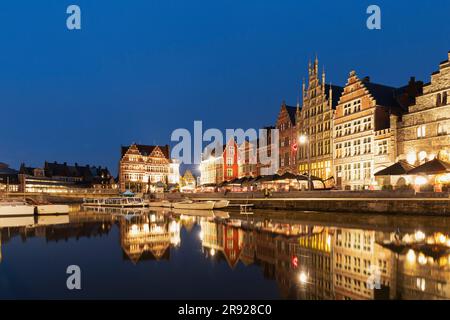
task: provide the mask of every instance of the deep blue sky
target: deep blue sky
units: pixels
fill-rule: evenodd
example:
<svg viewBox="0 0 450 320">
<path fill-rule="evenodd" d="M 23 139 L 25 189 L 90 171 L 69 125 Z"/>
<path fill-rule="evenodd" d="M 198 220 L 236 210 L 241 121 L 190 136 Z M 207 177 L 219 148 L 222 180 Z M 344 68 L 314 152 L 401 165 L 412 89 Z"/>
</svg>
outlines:
<svg viewBox="0 0 450 320">
<path fill-rule="evenodd" d="M 72 0 L 2 1 L 0 8 L 0 160 L 17 168 L 21 162 L 40 167 L 45 160 L 108 166 L 116 174 L 120 145 L 135 142 L 150 144 L 168 144 L 172 130 L 181 127 L 191 129 L 195 120 L 204 120 L 204 127 L 231 128 L 257 127 L 274 124 L 282 100 L 295 105 L 300 80 L 307 75 L 307 63 L 317 52 L 321 64 L 325 65 L 329 82 L 343 85 L 350 70 L 355 69 L 360 76 L 370 75 L 372 81 L 392 85 L 403 85 L 412 74 L 426 81 L 446 57 L 450 47 L 449 1 L 360 1 L 256 1 L 117 0 L 113 1 Z M 82 12 L 82 31 L 69 31 L 66 27 L 66 7 L 71 4 L 80 5 Z M 366 28 L 366 8 L 372 3 L 382 8 L 382 31 L 371 31 Z"/>
</svg>

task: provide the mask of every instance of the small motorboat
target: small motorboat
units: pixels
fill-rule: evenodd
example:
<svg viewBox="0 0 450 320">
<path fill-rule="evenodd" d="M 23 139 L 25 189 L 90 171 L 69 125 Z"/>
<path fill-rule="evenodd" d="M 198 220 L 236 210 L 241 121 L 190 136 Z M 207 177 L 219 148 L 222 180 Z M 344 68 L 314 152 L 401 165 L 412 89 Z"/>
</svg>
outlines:
<svg viewBox="0 0 450 320">
<path fill-rule="evenodd" d="M 5 201 L 0 201 L 0 216 L 17 216 L 30 215 L 34 215 L 35 210 L 35 206 L 29 204 L 24 201 L 18 200 L 7 200 Z"/>
<path fill-rule="evenodd" d="M 214 209 L 220 209 L 225 208 L 229 206 L 230 202 L 229 200 L 218 200 L 220 201 L 215 201 L 214 205 Z"/>
<path fill-rule="evenodd" d="M 198 202 L 194 202 L 190 200 L 184 200 L 186 201 L 176 202 L 178 203 L 173 203 L 173 208 L 178 209 L 183 209 L 202 210 L 212 210 L 214 207 L 215 202 L 213 201 Z"/>
</svg>

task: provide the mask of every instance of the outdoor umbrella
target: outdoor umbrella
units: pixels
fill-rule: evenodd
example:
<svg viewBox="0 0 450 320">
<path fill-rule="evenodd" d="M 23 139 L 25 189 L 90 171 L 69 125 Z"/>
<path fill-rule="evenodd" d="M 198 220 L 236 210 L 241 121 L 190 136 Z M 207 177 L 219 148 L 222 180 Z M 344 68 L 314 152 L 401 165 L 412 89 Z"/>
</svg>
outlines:
<svg viewBox="0 0 450 320">
<path fill-rule="evenodd" d="M 400 160 L 394 164 L 374 174 L 374 176 L 391 176 L 402 175 L 409 174 L 407 173 L 416 167 L 412 165 L 411 165 L 407 162 L 403 160 Z"/>
<path fill-rule="evenodd" d="M 449 173 L 450 171 L 450 163 L 443 161 L 439 159 L 436 158 L 423 164 L 415 168 L 414 168 L 406 173 L 409 175 L 414 175 L 421 174 L 432 175 L 436 174 Z"/>
<path fill-rule="evenodd" d="M 287 172 L 282 175 L 276 178 L 276 180 L 297 180 L 298 176 L 289 172 Z"/>
</svg>

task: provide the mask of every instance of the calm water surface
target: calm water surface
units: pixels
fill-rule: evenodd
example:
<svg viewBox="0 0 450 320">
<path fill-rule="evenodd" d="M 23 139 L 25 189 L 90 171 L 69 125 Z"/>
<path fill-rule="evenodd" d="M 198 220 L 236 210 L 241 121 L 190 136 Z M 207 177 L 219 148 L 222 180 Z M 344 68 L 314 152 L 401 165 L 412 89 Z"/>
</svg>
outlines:
<svg viewBox="0 0 450 320">
<path fill-rule="evenodd" d="M 0 218 L 0 298 L 131 298 L 174 299 L 425 299 L 450 299 L 450 218 L 426 217 L 422 218 L 339 214 L 274 212 L 270 213 L 256 213 L 250 216 L 223 212 L 111 211 L 99 212 L 86 208 L 66 216 Z M 68 290 L 66 286 L 68 265 L 78 265 L 81 269 L 81 290 Z"/>
</svg>

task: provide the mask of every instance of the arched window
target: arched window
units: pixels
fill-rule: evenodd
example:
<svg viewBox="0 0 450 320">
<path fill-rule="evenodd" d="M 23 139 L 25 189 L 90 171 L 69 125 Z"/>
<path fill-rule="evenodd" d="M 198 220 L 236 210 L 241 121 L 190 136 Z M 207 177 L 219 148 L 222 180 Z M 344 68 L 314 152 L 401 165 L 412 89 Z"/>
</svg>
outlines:
<svg viewBox="0 0 450 320">
<path fill-rule="evenodd" d="M 442 105 L 447 105 L 447 92 L 444 92 L 442 98 Z"/>
</svg>

